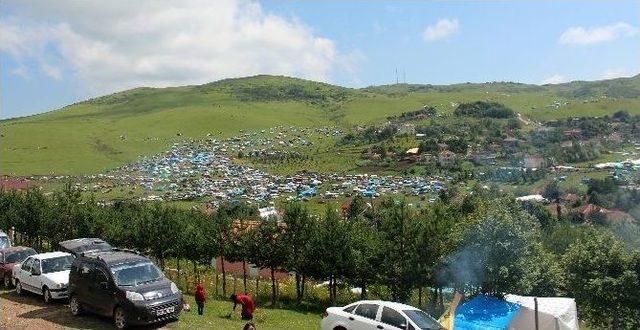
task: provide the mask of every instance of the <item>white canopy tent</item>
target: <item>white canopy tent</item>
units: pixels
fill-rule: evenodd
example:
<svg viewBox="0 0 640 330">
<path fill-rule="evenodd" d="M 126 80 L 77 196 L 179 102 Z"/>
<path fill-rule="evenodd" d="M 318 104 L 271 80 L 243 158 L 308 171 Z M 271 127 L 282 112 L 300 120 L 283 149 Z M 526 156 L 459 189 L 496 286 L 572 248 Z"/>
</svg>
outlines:
<svg viewBox="0 0 640 330">
<path fill-rule="evenodd" d="M 528 329 L 535 330 L 535 301 L 537 298 L 538 312 L 538 330 L 579 330 L 576 304 L 574 299 L 570 298 L 548 297 L 535 297 L 521 296 L 509 294 L 505 296 L 505 300 L 509 302 L 516 303 L 522 306 L 509 325 L 509 329 L 526 330 Z"/>
</svg>

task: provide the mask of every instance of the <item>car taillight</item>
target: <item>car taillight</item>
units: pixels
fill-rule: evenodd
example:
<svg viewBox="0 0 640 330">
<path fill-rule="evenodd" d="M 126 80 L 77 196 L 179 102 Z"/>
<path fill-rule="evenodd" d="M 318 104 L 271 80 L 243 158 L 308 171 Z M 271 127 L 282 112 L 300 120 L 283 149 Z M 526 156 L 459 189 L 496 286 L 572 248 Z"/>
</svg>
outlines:
<svg viewBox="0 0 640 330">
<path fill-rule="evenodd" d="M 322 314 L 322 318 L 324 318 L 328 316 L 328 314 L 325 310 Z"/>
</svg>

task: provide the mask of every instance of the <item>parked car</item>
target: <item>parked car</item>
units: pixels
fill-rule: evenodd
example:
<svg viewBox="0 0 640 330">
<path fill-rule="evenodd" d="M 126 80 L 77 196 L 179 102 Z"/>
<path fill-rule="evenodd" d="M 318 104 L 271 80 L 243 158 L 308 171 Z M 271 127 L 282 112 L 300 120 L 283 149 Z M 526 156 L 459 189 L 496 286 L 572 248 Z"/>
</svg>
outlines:
<svg viewBox="0 0 640 330">
<path fill-rule="evenodd" d="M 329 307 L 323 314 L 321 325 L 322 330 L 366 330 L 377 329 L 408 330 L 445 329 L 436 320 L 421 310 L 411 306 L 399 303 L 375 300 L 362 300 L 343 307 Z"/>
<path fill-rule="evenodd" d="M 0 249 L 5 248 L 11 247 L 12 245 L 10 240 L 7 234 L 0 230 Z"/>
<path fill-rule="evenodd" d="M 79 238 L 60 242 L 59 244 L 62 251 L 70 253 L 77 257 L 78 256 L 83 253 L 97 252 L 102 251 L 108 251 L 113 250 L 112 246 L 103 240 L 99 238 Z"/>
<path fill-rule="evenodd" d="M 15 265 L 21 263 L 28 257 L 37 253 L 34 249 L 27 247 L 11 247 L 0 249 L 0 279 L 6 288 L 10 288 L 13 283 L 13 274 L 12 272 Z"/>
<path fill-rule="evenodd" d="M 142 325 L 174 320 L 178 318 L 182 309 L 182 293 L 173 282 L 166 278 L 154 263 L 146 257 L 133 252 L 113 249 L 115 250 L 81 255 L 75 259 L 71 268 L 69 279 L 70 308 L 73 315 L 79 315 L 86 310 L 97 314 L 112 317 L 117 328 L 122 329 L 132 325 Z"/>
<path fill-rule="evenodd" d="M 50 303 L 52 299 L 60 299 L 68 297 L 67 291 L 69 278 L 69 271 L 74 258 L 71 254 L 59 251 L 32 255 L 28 257 L 21 263 L 14 266 L 13 270 L 13 274 L 15 289 L 18 295 L 22 294 L 27 291 L 42 295 L 46 303 Z"/>
</svg>

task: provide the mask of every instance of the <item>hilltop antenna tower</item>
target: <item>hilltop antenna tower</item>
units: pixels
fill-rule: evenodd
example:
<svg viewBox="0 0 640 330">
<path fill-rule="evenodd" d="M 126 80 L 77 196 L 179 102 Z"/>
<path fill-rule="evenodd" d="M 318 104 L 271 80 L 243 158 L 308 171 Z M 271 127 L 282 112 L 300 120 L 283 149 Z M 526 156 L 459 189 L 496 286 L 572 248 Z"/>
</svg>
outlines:
<svg viewBox="0 0 640 330">
<path fill-rule="evenodd" d="M 406 83 L 406 71 L 407 70 L 403 69 L 403 79 L 405 85 Z"/>
<path fill-rule="evenodd" d="M 398 75 L 398 71 L 396 66 L 395 71 L 396 85 L 399 84 Z"/>
</svg>

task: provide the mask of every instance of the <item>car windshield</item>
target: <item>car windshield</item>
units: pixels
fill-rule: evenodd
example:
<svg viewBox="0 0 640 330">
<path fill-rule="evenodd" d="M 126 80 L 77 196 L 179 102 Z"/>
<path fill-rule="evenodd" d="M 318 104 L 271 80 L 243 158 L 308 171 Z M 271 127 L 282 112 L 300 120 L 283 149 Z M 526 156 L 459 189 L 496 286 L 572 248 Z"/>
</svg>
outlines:
<svg viewBox="0 0 640 330">
<path fill-rule="evenodd" d="M 6 248 L 10 246 L 10 244 L 9 240 L 7 236 L 0 236 L 0 248 Z"/>
<path fill-rule="evenodd" d="M 6 263 L 16 263 L 24 261 L 27 257 L 32 255 L 35 254 L 35 251 L 31 249 L 27 249 L 25 250 L 17 251 L 6 255 L 5 260 Z"/>
<path fill-rule="evenodd" d="M 162 278 L 162 273 L 152 262 L 140 262 L 138 263 L 132 263 L 116 266 L 111 268 L 112 273 L 117 284 L 123 286 L 136 286 L 144 283 L 156 281 Z"/>
<path fill-rule="evenodd" d="M 73 261 L 74 260 L 73 256 L 69 255 L 67 256 L 63 256 L 45 259 L 42 260 L 42 274 L 64 271 L 70 269 Z"/>
<path fill-rule="evenodd" d="M 442 329 L 442 326 L 433 318 L 422 311 L 418 310 L 402 310 L 420 329 L 425 330 L 430 329 L 428 330 L 435 329 Z"/>
</svg>

